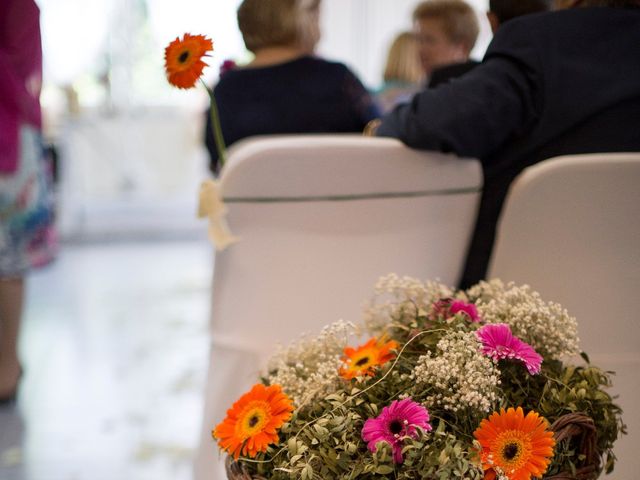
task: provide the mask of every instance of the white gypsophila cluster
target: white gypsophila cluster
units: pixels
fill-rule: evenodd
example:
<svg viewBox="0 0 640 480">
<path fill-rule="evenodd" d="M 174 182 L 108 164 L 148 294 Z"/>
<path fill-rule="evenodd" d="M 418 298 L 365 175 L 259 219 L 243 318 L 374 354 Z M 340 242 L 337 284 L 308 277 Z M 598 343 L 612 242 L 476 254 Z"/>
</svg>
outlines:
<svg viewBox="0 0 640 480">
<path fill-rule="evenodd" d="M 452 289 L 438 282 L 429 281 L 425 283 L 415 278 L 406 276 L 402 277 L 392 273 L 379 279 L 374 288 L 374 297 L 364 312 L 364 322 L 368 330 L 374 334 L 385 329 L 389 322 L 394 320 L 406 323 L 414 320 L 419 311 L 428 311 L 432 304 L 440 299 L 452 297 L 453 293 Z"/>
<path fill-rule="evenodd" d="M 505 323 L 510 326 L 513 334 L 522 340 L 528 343 L 539 353 L 546 357 L 557 359 L 567 356 L 572 356 L 579 353 L 579 342 L 577 334 L 577 323 L 575 317 L 570 316 L 566 310 L 559 304 L 542 300 L 538 292 L 533 291 L 528 285 L 518 286 L 512 283 L 505 285 L 497 279 L 480 286 L 485 290 L 477 301 L 476 305 L 484 322 L 489 323 Z"/>
<path fill-rule="evenodd" d="M 420 357 L 414 370 L 415 381 L 418 387 L 425 384 L 433 386 L 437 392 L 427 398 L 427 403 L 433 406 L 441 406 L 447 410 L 454 411 L 461 409 L 468 408 L 484 412 L 490 412 L 498 399 L 498 386 L 500 382 L 500 374 L 496 365 L 487 357 L 482 354 L 482 346 L 474 332 L 457 331 L 449 333 L 438 342 L 436 352 L 427 354 Z"/>
<path fill-rule="evenodd" d="M 341 356 L 350 336 L 355 333 L 355 327 L 352 323 L 341 320 L 323 328 L 320 334 L 315 337 L 303 337 L 298 341 L 285 348 L 280 348 L 269 361 L 267 378 L 270 384 L 279 384 L 297 407 L 310 400 L 333 392 L 341 385 L 337 373 L 342 363 Z"/>
<path fill-rule="evenodd" d="M 499 279 L 493 279 L 489 281 L 481 281 L 468 289 L 466 291 L 468 298 L 476 303 L 481 302 L 487 302 L 492 299 L 497 298 L 503 295 L 506 289 L 504 283 Z"/>
</svg>

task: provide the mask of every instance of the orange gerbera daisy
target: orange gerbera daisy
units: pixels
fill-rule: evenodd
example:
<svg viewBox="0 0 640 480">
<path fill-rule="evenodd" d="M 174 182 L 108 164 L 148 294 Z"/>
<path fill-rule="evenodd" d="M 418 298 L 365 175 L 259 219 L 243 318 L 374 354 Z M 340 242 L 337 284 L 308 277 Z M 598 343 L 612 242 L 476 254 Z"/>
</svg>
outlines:
<svg viewBox="0 0 640 480">
<path fill-rule="evenodd" d="M 540 478 L 546 471 L 554 453 L 555 440 L 552 433 L 548 428 L 548 421 L 532 410 L 525 416 L 521 407 L 516 409 L 510 408 L 506 411 L 501 408 L 500 413 L 494 412 L 488 419 L 484 419 L 474 433 L 482 448 L 481 454 L 481 460 L 485 473 L 485 479 L 492 480 L 496 478 L 496 471 L 502 471 L 511 480 L 529 480 L 533 477 Z"/>
<path fill-rule="evenodd" d="M 342 359 L 344 366 L 340 368 L 339 374 L 346 379 L 352 379 L 358 376 L 366 375 L 373 376 L 375 367 L 380 366 L 395 358 L 395 354 L 391 351 L 398 348 L 398 343 L 392 340 L 385 342 L 384 339 L 379 340 L 375 338 L 371 338 L 366 344 L 360 346 L 355 349 L 350 347 L 344 348 L 344 355 Z"/>
<path fill-rule="evenodd" d="M 291 401 L 287 395 L 283 393 L 279 385 L 266 386 L 262 384 L 257 384 L 252 389 L 233 404 L 232 408 L 228 410 L 226 418 L 212 431 L 212 436 L 217 439 L 221 449 L 225 450 L 236 459 L 242 454 L 253 458 L 260 452 L 266 452 L 268 445 L 278 442 L 278 429 L 291 418 L 293 409 Z"/>
<path fill-rule="evenodd" d="M 201 58 L 207 56 L 207 52 L 213 50 L 213 41 L 202 35 L 192 35 L 185 33 L 182 40 L 178 37 L 165 48 L 165 68 L 169 82 L 176 87 L 186 89 L 194 87 L 198 79 L 202 74 L 203 70 L 207 65 Z"/>
</svg>

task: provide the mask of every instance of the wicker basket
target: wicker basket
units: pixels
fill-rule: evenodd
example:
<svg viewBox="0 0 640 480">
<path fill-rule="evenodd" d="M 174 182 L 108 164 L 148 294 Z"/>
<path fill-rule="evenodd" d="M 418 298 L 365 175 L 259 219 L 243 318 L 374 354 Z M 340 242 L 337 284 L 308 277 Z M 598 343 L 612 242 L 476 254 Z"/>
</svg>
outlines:
<svg viewBox="0 0 640 480">
<path fill-rule="evenodd" d="M 580 448 L 579 453 L 585 456 L 584 465 L 577 469 L 576 473 L 565 472 L 544 478 L 547 480 L 596 480 L 600 470 L 600 459 L 597 449 L 595 424 L 591 418 L 581 413 L 574 413 L 565 415 L 556 420 L 550 428 L 555 434 L 555 440 L 559 442 L 569 438 L 575 439 Z M 227 476 L 229 480 L 268 480 L 261 476 L 252 476 L 245 470 L 243 466 L 233 461 L 231 457 L 227 457 L 226 464 Z"/>
<path fill-rule="evenodd" d="M 597 434 L 595 425 L 593 419 L 581 413 L 574 413 L 565 415 L 559 418 L 552 424 L 551 428 L 554 432 L 556 441 L 559 442 L 566 439 L 575 439 L 580 448 L 578 453 L 584 455 L 585 458 L 583 467 L 578 468 L 574 475 L 569 471 L 549 477 L 545 480 L 594 480 L 599 476 L 600 466 L 600 456 L 597 450 Z"/>
<path fill-rule="evenodd" d="M 226 462 L 226 468 L 227 478 L 230 480 L 267 480 L 263 477 L 259 476 L 252 476 L 248 473 L 246 471 L 243 466 L 233 461 L 232 457 L 227 457 Z"/>
</svg>

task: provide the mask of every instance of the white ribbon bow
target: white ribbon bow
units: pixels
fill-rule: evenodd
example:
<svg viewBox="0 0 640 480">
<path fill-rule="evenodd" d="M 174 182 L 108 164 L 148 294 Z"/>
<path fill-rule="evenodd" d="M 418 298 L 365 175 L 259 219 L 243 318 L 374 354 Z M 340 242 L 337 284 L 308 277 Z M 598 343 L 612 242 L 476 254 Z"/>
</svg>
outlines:
<svg viewBox="0 0 640 480">
<path fill-rule="evenodd" d="M 198 218 L 209 218 L 209 225 L 208 234 L 210 240 L 218 251 L 222 251 L 228 246 L 240 240 L 240 238 L 235 236 L 231 233 L 226 220 L 227 209 L 220 194 L 220 187 L 218 182 L 209 179 L 202 182 L 200 189 L 199 195 Z"/>
</svg>

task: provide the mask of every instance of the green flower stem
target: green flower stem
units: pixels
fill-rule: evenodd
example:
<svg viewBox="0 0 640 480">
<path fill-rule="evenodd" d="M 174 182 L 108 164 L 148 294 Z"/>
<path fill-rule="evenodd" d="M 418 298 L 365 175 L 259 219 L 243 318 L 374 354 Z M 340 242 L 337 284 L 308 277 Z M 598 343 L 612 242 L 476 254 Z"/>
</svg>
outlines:
<svg viewBox="0 0 640 480">
<path fill-rule="evenodd" d="M 206 90 L 210 98 L 210 115 L 213 134 L 219 159 L 220 168 L 222 168 L 226 161 L 226 148 L 221 128 L 219 114 L 213 90 L 208 87 L 202 79 L 200 79 Z"/>
</svg>

